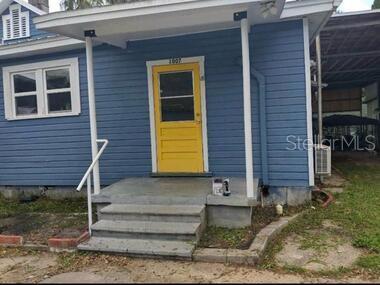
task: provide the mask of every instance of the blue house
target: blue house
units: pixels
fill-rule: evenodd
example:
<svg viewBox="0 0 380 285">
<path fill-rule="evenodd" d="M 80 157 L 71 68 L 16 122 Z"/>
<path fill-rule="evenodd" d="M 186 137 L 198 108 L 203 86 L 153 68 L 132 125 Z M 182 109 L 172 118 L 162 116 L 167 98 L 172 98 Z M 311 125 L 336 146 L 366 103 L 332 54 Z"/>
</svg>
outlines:
<svg viewBox="0 0 380 285">
<path fill-rule="evenodd" d="M 2 72 L 0 91 L 0 182 L 2 189 L 19 189 L 37 187 L 54 187 L 63 191 L 87 184 L 89 193 L 89 210 L 94 203 L 98 208 L 98 222 L 91 226 L 92 238 L 82 249 L 189 257 L 195 245 L 183 241 L 197 241 L 206 223 L 232 227 L 250 224 L 252 216 L 251 208 L 261 199 L 284 203 L 301 203 L 309 199 L 314 180 L 309 45 L 341 1 L 333 0 L 303 0 L 299 1 L 261 0 L 153 0 L 48 14 L 21 0 L 2 0 L 0 7 L 2 18 L 0 61 Z M 215 196 L 220 187 L 230 196 Z"/>
</svg>

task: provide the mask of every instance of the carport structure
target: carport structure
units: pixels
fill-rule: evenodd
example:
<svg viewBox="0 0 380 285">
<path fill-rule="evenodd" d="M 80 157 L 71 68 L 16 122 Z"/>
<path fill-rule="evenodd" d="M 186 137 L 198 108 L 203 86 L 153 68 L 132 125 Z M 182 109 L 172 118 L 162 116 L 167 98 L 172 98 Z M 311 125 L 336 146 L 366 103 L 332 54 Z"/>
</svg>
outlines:
<svg viewBox="0 0 380 285">
<path fill-rule="evenodd" d="M 378 120 L 380 108 L 380 10 L 365 11 L 350 13 L 338 13 L 331 17 L 325 27 L 320 33 L 323 89 L 322 96 L 322 109 L 323 117 L 335 116 L 355 116 L 359 119 L 363 117 Z M 374 126 L 370 125 L 367 134 L 375 135 L 378 146 L 380 141 L 380 129 L 377 124 Z M 316 95 L 313 99 L 313 110 L 315 119 L 318 108 Z M 311 57 L 317 61 L 316 56 L 316 50 L 313 45 L 311 49 Z M 329 130 L 325 130 L 325 135 L 329 135 Z M 316 133 L 316 123 L 314 126 Z M 363 126 L 360 131 L 363 132 Z"/>
<path fill-rule="evenodd" d="M 322 31 L 320 35 L 321 39 L 323 83 L 328 84 L 327 89 L 331 89 L 357 87 L 363 87 L 380 80 L 380 10 L 376 10 L 350 13 L 339 13 L 331 17 L 326 26 Z M 315 58 L 315 52 L 313 48 L 311 52 L 313 58 Z"/>
</svg>

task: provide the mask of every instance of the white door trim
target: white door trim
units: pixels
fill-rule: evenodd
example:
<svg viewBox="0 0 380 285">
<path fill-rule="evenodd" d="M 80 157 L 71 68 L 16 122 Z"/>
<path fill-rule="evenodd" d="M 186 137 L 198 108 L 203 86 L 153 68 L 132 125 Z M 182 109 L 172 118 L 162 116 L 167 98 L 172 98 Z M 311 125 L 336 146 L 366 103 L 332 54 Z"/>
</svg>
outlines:
<svg viewBox="0 0 380 285">
<path fill-rule="evenodd" d="M 200 82 L 202 121 L 203 161 L 204 165 L 204 172 L 209 172 L 208 151 L 207 123 L 206 93 L 205 78 L 205 72 L 204 63 L 205 59 L 204 55 L 199 57 L 175 58 L 161 60 L 149 61 L 146 62 L 147 68 L 148 90 L 149 102 L 150 134 L 151 144 L 151 152 L 152 172 L 157 174 L 157 158 L 156 133 L 155 122 L 154 99 L 153 74 L 152 70 L 154 66 L 161 65 L 177 64 L 186 63 L 199 63 L 200 71 Z"/>
</svg>

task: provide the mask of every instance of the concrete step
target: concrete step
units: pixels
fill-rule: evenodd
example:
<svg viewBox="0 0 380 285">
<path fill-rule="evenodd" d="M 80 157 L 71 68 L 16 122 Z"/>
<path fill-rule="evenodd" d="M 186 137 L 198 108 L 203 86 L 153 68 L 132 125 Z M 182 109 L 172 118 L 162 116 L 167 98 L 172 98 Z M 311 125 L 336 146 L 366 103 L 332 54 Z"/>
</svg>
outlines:
<svg viewBox="0 0 380 285">
<path fill-rule="evenodd" d="M 143 239 L 172 240 L 191 241 L 198 242 L 202 231 L 201 223 L 182 223 L 174 222 L 142 221 L 124 221 L 100 220 L 91 227 L 94 238 L 95 237 L 123 238 L 128 239 Z"/>
<path fill-rule="evenodd" d="M 191 260 L 195 245 L 189 242 L 177 241 L 154 240 L 132 239 L 106 238 L 102 237 L 93 237 L 88 241 L 77 246 L 79 250 L 90 251 L 98 251 L 112 253 L 124 253 L 133 256 L 156 257 L 164 257 L 188 260 Z"/>
<path fill-rule="evenodd" d="M 146 221 L 169 222 L 198 223 L 201 223 L 205 221 L 205 205 L 144 205 L 122 204 L 112 204 L 100 210 L 100 220 L 113 220 L 136 221 Z"/>
</svg>

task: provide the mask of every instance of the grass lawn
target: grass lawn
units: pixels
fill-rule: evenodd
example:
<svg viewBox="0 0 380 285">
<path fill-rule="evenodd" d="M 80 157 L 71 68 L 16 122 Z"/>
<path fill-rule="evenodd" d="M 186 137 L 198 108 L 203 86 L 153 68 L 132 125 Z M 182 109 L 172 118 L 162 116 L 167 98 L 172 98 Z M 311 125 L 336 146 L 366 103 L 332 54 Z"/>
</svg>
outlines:
<svg viewBox="0 0 380 285">
<path fill-rule="evenodd" d="M 45 198 L 40 198 L 34 202 L 22 203 L 16 200 L 11 200 L 5 199 L 0 196 L 0 234 L 9 235 L 22 235 L 27 243 L 40 244 L 46 244 L 48 238 L 56 236 L 65 237 L 75 237 L 87 229 L 87 204 L 86 199 L 75 199 L 53 200 Z"/>
<path fill-rule="evenodd" d="M 371 162 L 358 160 L 348 160 L 344 159 L 334 160 L 335 167 L 342 172 L 345 177 L 349 181 L 345 187 L 344 192 L 340 194 L 334 194 L 335 202 L 325 209 L 320 208 L 307 210 L 306 214 L 301 217 L 294 223 L 284 230 L 280 237 L 274 241 L 265 259 L 263 267 L 268 268 L 275 268 L 274 256 L 276 252 L 280 251 L 282 247 L 282 243 L 286 236 L 295 233 L 303 237 L 310 242 L 304 246 L 314 248 L 323 247 L 325 235 L 323 231 L 318 235 L 311 237 L 307 236 L 311 229 L 322 229 L 322 221 L 329 220 L 339 226 L 340 232 L 336 234 L 350 238 L 354 246 L 364 249 L 364 253 L 354 267 L 359 271 L 379 276 L 380 272 L 380 160 L 374 158 Z M 341 273 L 348 273 L 348 271 Z"/>
<path fill-rule="evenodd" d="M 0 194 L 0 218 L 5 218 L 16 215 L 26 213 L 87 213 L 87 203 L 85 199 L 75 199 L 53 200 L 46 198 L 41 198 L 33 202 L 27 203 L 21 203 L 16 200 L 10 200 L 3 198 Z"/>
</svg>

